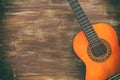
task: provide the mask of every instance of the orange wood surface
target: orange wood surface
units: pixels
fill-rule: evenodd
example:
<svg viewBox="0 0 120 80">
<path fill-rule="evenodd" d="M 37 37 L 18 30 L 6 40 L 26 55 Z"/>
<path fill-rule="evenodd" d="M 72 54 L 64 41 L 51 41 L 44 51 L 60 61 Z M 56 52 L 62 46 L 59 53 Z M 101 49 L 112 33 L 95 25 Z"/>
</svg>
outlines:
<svg viewBox="0 0 120 80">
<path fill-rule="evenodd" d="M 101 38 L 107 40 L 110 44 L 112 49 L 112 53 L 110 57 L 107 61 L 100 63 L 95 62 L 90 59 L 87 53 L 88 41 L 86 38 L 84 33 L 82 32 L 84 31 L 79 32 L 75 37 L 73 44 L 73 47 L 76 53 L 79 57 L 81 59 L 82 59 L 86 66 L 86 80 L 105 80 L 111 76 L 119 72 L 120 72 L 119 67 L 120 69 L 120 51 L 118 43 L 118 39 L 115 31 L 110 25 L 104 23 L 100 23 L 98 24 L 94 24 L 93 26 L 96 32 L 100 39 Z"/>
</svg>

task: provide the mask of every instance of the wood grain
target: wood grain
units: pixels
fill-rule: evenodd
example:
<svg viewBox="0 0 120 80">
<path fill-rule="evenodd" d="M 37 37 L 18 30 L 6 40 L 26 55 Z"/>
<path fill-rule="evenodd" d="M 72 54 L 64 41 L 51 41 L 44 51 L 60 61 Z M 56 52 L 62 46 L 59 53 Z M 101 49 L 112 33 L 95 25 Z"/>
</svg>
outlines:
<svg viewBox="0 0 120 80">
<path fill-rule="evenodd" d="M 4 26 L 7 31 L 7 37 L 6 42 L 10 49 L 6 51 L 8 56 L 10 57 L 14 72 L 14 77 L 18 80 L 84 80 L 85 66 L 81 60 L 77 58 L 72 48 L 72 42 L 75 34 L 81 30 L 81 29 L 69 6 L 66 0 L 11 0 L 10 5 L 6 5 L 5 8 L 8 9 L 5 13 L 5 17 L 6 16 L 3 20 L 5 24 Z M 81 4 L 89 18 L 91 22 L 92 23 L 105 22 L 114 25 L 118 24 L 117 20 L 112 20 L 112 19 L 108 13 L 107 10 L 109 7 L 109 3 L 104 1 L 105 0 L 79 0 Z"/>
</svg>

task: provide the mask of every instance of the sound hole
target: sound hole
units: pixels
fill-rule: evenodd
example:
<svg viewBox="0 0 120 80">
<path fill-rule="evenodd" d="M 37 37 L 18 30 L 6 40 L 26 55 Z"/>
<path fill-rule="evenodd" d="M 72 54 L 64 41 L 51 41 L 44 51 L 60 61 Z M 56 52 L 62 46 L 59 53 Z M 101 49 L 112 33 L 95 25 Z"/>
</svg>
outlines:
<svg viewBox="0 0 120 80">
<path fill-rule="evenodd" d="M 111 57 L 112 50 L 110 45 L 106 40 L 102 39 L 101 40 L 100 42 L 96 42 L 96 43 L 92 45 L 88 45 L 88 50 L 87 48 L 89 58 L 94 61 L 97 62 L 101 63 L 99 62 L 104 62 L 109 59 L 110 55 Z"/>
<path fill-rule="evenodd" d="M 105 55 L 107 51 L 107 50 L 106 46 L 102 43 L 98 42 L 99 43 L 94 44 L 92 48 L 92 54 L 96 57 L 101 57 L 105 56 Z M 96 45 L 97 44 L 99 45 Z M 97 46 L 94 46 L 95 45 Z"/>
</svg>

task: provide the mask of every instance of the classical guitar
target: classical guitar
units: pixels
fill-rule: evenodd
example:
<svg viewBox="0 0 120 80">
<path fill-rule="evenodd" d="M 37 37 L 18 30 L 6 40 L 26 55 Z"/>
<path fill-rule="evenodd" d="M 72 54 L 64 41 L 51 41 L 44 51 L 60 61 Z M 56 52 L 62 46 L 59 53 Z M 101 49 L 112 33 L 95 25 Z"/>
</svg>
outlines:
<svg viewBox="0 0 120 80">
<path fill-rule="evenodd" d="M 78 0 L 68 0 L 68 2 L 71 8 L 79 23 L 82 29 L 75 37 L 73 43 L 73 48 L 77 56 L 85 63 L 86 67 L 86 75 L 85 80 L 119 80 L 120 78 L 120 51 L 118 43 L 118 38 L 114 29 L 108 24 L 104 23 L 100 23 L 94 24 L 92 25 L 88 19 L 87 15 L 85 13 L 81 7 Z"/>
</svg>

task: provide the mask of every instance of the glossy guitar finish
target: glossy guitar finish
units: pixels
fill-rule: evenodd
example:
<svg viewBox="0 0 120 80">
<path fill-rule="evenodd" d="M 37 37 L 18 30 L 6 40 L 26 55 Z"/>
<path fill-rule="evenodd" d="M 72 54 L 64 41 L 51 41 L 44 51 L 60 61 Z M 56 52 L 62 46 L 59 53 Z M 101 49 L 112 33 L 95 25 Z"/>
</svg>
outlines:
<svg viewBox="0 0 120 80">
<path fill-rule="evenodd" d="M 110 45 L 111 47 L 111 54 L 110 56 L 106 61 L 102 62 L 98 63 L 100 62 L 96 62 L 91 59 L 90 58 L 88 55 L 88 49 L 87 51 L 89 43 L 83 31 L 79 32 L 75 37 L 74 41 L 73 42 L 73 47 L 75 52 L 80 59 L 81 57 L 81 60 L 85 63 L 86 67 L 86 80 L 105 80 L 112 76 L 113 75 L 119 72 L 120 72 L 120 49 L 118 44 L 118 40 L 115 30 L 109 25 L 104 23 L 100 23 L 98 24 L 94 24 L 93 27 L 95 31 L 99 38 L 106 40 Z"/>
</svg>

